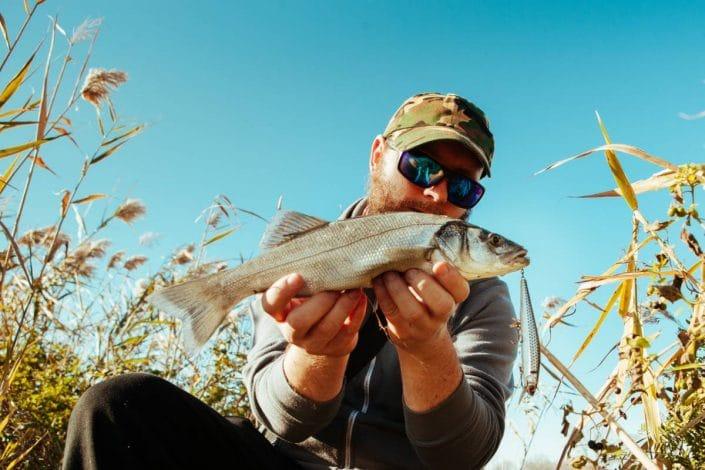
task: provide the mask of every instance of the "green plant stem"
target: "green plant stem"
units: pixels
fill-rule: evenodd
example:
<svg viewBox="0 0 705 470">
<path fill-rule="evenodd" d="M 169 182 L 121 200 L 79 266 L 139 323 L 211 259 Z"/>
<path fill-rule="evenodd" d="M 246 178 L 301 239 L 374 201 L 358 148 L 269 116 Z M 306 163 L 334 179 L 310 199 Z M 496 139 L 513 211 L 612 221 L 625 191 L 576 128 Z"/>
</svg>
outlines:
<svg viewBox="0 0 705 470">
<path fill-rule="evenodd" d="M 37 8 L 40 3 L 35 3 L 33 7 L 29 13 L 26 17 L 19 31 L 17 36 L 9 48 L 3 60 L 0 64 L 0 72 L 2 70 L 14 50 L 15 47 L 21 38 L 24 32 L 26 27 L 30 21 Z"/>
</svg>

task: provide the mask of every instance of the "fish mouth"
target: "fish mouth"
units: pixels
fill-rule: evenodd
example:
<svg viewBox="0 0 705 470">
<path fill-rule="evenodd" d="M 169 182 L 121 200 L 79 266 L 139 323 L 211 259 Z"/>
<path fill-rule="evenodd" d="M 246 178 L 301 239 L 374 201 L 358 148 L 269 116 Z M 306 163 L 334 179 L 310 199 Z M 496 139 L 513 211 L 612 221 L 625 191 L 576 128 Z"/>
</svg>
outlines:
<svg viewBox="0 0 705 470">
<path fill-rule="evenodd" d="M 528 251 L 525 249 L 520 249 L 520 250 L 507 254 L 502 257 L 502 262 L 511 265 L 515 265 L 528 266 L 530 262 L 528 255 L 527 257 Z"/>
</svg>

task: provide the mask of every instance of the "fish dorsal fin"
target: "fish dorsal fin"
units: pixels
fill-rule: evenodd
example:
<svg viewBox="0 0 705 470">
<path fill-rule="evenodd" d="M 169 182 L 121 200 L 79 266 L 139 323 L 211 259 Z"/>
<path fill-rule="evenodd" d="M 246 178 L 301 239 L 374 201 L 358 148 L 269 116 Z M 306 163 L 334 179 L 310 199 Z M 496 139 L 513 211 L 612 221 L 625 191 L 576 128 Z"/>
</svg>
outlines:
<svg viewBox="0 0 705 470">
<path fill-rule="evenodd" d="M 294 211 L 280 210 L 273 217 L 264 233 L 260 242 L 260 249 L 267 250 L 279 246 L 307 232 L 327 225 L 329 222 L 309 215 Z"/>
</svg>

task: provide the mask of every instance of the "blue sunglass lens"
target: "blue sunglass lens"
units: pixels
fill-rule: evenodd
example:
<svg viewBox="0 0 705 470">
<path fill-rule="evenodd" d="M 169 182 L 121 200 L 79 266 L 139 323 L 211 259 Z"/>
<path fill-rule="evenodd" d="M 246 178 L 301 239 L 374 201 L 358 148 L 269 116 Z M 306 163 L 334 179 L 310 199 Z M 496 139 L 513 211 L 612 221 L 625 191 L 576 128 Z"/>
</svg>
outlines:
<svg viewBox="0 0 705 470">
<path fill-rule="evenodd" d="M 484 188 L 474 181 L 466 177 L 455 175 L 448 175 L 448 200 L 452 203 L 465 208 L 470 208 L 477 204 L 484 194 Z"/>
<path fill-rule="evenodd" d="M 429 156 L 417 152 L 403 151 L 398 166 L 399 171 L 411 182 L 421 187 L 427 188 L 440 183 L 446 176 L 448 183 L 448 200 L 458 206 L 469 209 L 476 205 L 484 194 L 484 187 L 470 178 L 449 172 L 444 172 L 443 167 Z"/>
<path fill-rule="evenodd" d="M 421 154 L 415 154 L 408 152 L 404 152 L 399 163 L 399 169 L 403 175 L 413 183 L 423 187 L 429 187 L 439 182 L 443 176 L 443 170 L 441 166 L 429 157 Z"/>
</svg>

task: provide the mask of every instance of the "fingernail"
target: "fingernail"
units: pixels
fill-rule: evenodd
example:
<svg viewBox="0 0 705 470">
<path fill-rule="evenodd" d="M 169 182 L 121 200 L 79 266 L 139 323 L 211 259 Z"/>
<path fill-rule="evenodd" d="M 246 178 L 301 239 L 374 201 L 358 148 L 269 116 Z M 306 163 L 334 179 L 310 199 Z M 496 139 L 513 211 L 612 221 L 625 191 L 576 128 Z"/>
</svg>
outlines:
<svg viewBox="0 0 705 470">
<path fill-rule="evenodd" d="M 287 285 L 292 287 L 296 285 L 297 281 L 297 274 L 295 273 L 291 274 L 286 278 L 286 283 Z"/>
<path fill-rule="evenodd" d="M 411 269 L 407 271 L 406 271 L 404 275 L 404 276 L 407 280 L 411 280 L 416 279 L 419 277 L 420 273 L 417 269 Z"/>
<path fill-rule="evenodd" d="M 359 292 L 359 296 L 353 307 L 349 313 L 349 315 L 351 318 L 355 316 L 360 308 L 360 307 L 365 301 L 365 295 L 361 292 L 363 291 L 357 291 Z"/>
<path fill-rule="evenodd" d="M 440 263 L 437 269 L 437 274 L 439 275 L 443 275 L 447 273 L 448 271 L 448 264 L 443 262 L 441 263 Z"/>
<path fill-rule="evenodd" d="M 356 305 L 362 295 L 363 295 L 361 290 L 359 289 L 354 289 L 356 290 L 349 291 L 347 294 L 350 299 L 356 302 Z"/>
</svg>

